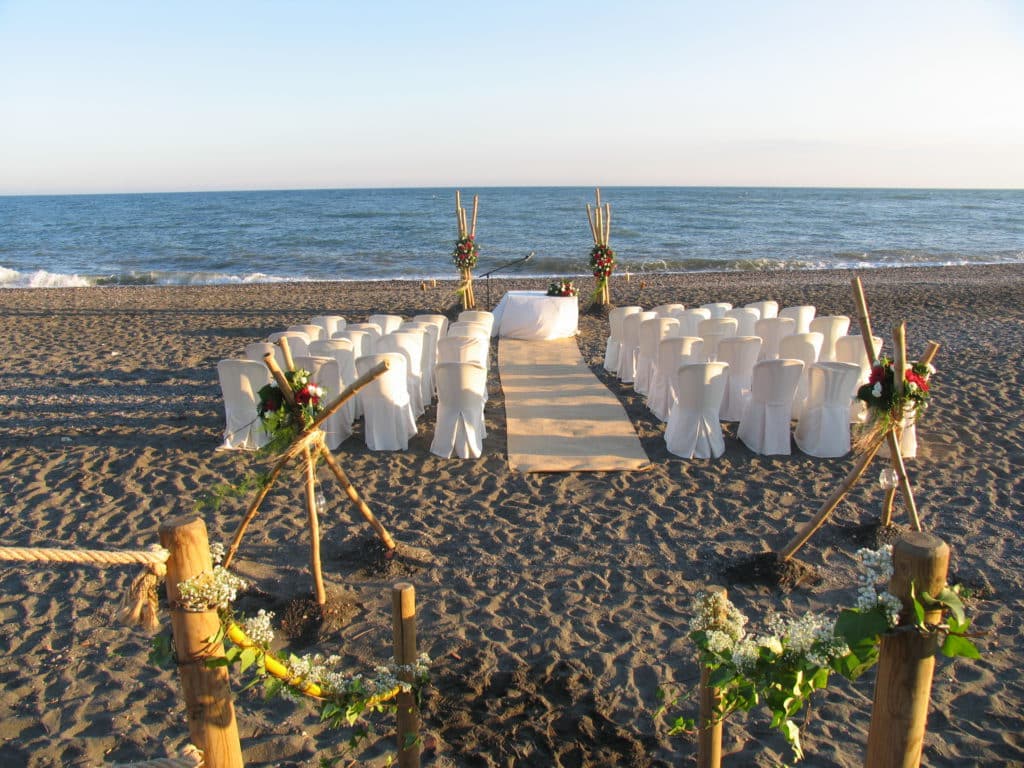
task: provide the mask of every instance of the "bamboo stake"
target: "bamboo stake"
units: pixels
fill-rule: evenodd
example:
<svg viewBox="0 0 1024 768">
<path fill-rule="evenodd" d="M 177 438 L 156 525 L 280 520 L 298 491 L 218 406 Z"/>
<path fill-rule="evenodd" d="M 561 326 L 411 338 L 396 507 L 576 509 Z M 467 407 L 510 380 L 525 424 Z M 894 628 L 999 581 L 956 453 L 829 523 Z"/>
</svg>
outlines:
<svg viewBox="0 0 1024 768">
<path fill-rule="evenodd" d="M 788 561 L 810 538 L 817 531 L 863 474 L 883 443 L 878 441 L 863 452 L 857 462 L 840 485 L 826 501 L 812 519 L 805 524 L 794 536 L 778 555 L 782 561 Z"/>
<path fill-rule="evenodd" d="M 340 465 L 327 448 L 325 443 L 321 442 L 321 453 L 328 467 L 333 473 L 347 495 L 365 519 L 374 529 L 384 545 L 390 551 L 394 551 L 396 547 L 395 542 L 387 531 L 374 515 L 365 502 L 364 502 Z"/>
<path fill-rule="evenodd" d="M 854 277 L 852 281 L 855 303 L 863 342 L 871 365 L 877 358 L 878 352 L 875 348 L 870 318 L 860 277 Z"/>
<path fill-rule="evenodd" d="M 601 206 L 601 196 L 600 187 L 595 188 L 596 206 L 599 210 Z"/>
<path fill-rule="evenodd" d="M 185 702 L 191 741 L 203 752 L 205 764 L 211 768 L 242 768 L 243 762 L 238 731 L 232 699 L 227 666 L 209 667 L 205 661 L 225 657 L 223 644 L 219 638 L 221 623 L 216 610 L 186 611 L 179 607 L 180 596 L 179 583 L 212 569 L 207 531 L 203 520 L 196 517 L 170 520 L 159 527 L 160 544 L 172 553 L 167 562 L 166 584 L 177 663 Z"/>
<path fill-rule="evenodd" d="M 278 340 L 278 344 L 282 351 L 285 364 L 287 370 L 291 371 L 295 370 L 295 366 L 287 337 L 282 337 Z"/>
<path fill-rule="evenodd" d="M 457 221 L 458 236 L 461 240 L 465 235 L 463 223 L 464 215 L 461 203 L 461 190 L 455 190 L 455 210 Z"/>
<path fill-rule="evenodd" d="M 605 228 L 603 238 L 603 245 L 608 246 L 610 239 L 611 217 L 611 207 L 610 203 L 606 203 L 605 208 L 606 213 L 605 220 Z"/>
<path fill-rule="evenodd" d="M 893 551 L 893 574 L 888 591 L 902 599 L 904 608 L 898 630 L 882 635 L 865 763 L 868 768 L 910 768 L 920 765 L 925 733 L 928 707 L 938 645 L 938 633 L 914 631 L 911 592 L 937 594 L 945 587 L 950 553 L 948 545 L 939 538 L 927 533 L 913 533 L 895 544 Z M 933 624 L 940 621 L 941 609 L 926 611 L 924 622 Z"/>
<path fill-rule="evenodd" d="M 473 202 L 472 226 L 470 234 L 472 236 L 475 238 L 477 220 L 478 210 L 478 195 L 474 195 Z"/>
<path fill-rule="evenodd" d="M 929 341 L 924 354 L 920 358 L 919 362 L 926 365 L 931 365 L 940 348 L 940 344 L 934 341 Z"/>
<path fill-rule="evenodd" d="M 313 454 L 307 445 L 304 452 L 306 475 L 306 481 L 305 485 L 307 518 L 310 536 L 310 566 L 313 577 L 317 603 L 323 607 L 327 602 L 321 564 L 319 523 L 316 499 L 316 488 L 315 465 Z"/>
<path fill-rule="evenodd" d="M 916 531 L 922 530 L 910 483 L 902 456 L 897 432 L 894 428 L 887 434 L 886 438 L 889 448 L 892 462 L 897 474 L 898 481 L 911 522 Z M 906 355 L 906 328 L 905 323 L 901 322 L 894 329 L 894 391 L 897 397 L 902 397 L 905 387 Z M 901 419 L 904 414 L 898 414 Z"/>
<path fill-rule="evenodd" d="M 406 583 L 396 583 L 392 590 L 393 622 L 393 654 L 397 665 L 407 667 L 416 663 L 417 657 L 415 592 L 413 585 Z M 397 695 L 397 730 L 398 764 L 399 768 L 419 768 L 420 762 L 419 717 L 415 696 L 412 692 L 402 692 Z M 412 673 L 406 670 L 399 673 L 399 678 L 406 682 L 412 682 Z"/>
<path fill-rule="evenodd" d="M 588 202 L 586 205 L 587 216 L 590 229 L 595 245 L 599 245 L 599 240 L 590 204 Z"/>
<path fill-rule="evenodd" d="M 605 244 L 602 241 L 604 228 L 603 217 L 603 210 L 599 205 L 595 210 L 595 225 L 597 232 L 597 244 L 601 245 Z"/>
</svg>

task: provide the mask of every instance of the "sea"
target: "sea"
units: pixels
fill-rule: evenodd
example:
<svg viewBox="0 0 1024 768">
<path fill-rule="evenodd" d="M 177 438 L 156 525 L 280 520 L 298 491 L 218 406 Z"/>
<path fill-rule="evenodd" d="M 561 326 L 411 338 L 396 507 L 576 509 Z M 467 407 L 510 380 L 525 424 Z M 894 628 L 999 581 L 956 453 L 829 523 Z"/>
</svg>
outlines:
<svg viewBox="0 0 1024 768">
<path fill-rule="evenodd" d="M 457 278 L 450 254 L 457 236 L 454 188 L 409 188 L 28 196 L 0 196 L 0 288 L 79 286 L 214 284 L 326 280 L 330 281 Z M 937 265 L 979 265 L 1024 262 L 1024 190 L 835 189 L 688 187 L 602 187 L 602 203 L 611 204 L 611 244 L 617 255 L 617 270 L 636 274 L 711 271 L 809 270 Z M 592 242 L 585 205 L 596 203 L 593 187 L 497 187 L 461 190 L 462 202 L 471 220 L 474 195 L 479 203 L 475 236 L 480 248 L 476 276 L 495 270 L 502 276 L 585 276 Z"/>
</svg>

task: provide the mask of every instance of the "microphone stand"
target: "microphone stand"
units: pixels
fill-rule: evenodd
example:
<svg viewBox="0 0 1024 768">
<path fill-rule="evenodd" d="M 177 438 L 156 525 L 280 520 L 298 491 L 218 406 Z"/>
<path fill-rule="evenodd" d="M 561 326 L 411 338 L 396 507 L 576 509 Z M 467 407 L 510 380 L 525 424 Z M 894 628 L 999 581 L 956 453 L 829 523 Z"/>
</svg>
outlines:
<svg viewBox="0 0 1024 768">
<path fill-rule="evenodd" d="M 490 300 L 490 276 L 495 273 L 504 269 L 522 264 L 528 261 L 533 257 L 535 252 L 531 251 L 530 253 L 523 257 L 499 266 L 481 275 L 481 277 L 486 278 L 486 301 L 489 308 L 493 309 Z"/>
</svg>

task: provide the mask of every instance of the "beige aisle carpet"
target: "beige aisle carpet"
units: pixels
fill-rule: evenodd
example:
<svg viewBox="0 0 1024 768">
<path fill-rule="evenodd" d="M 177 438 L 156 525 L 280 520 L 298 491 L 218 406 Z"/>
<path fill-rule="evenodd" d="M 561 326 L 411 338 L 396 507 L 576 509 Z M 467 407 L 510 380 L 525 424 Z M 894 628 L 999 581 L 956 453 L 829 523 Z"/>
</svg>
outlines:
<svg viewBox="0 0 1024 768">
<path fill-rule="evenodd" d="M 618 400 L 584 363 L 575 338 L 549 341 L 529 341 L 503 338 L 499 340 L 498 359 L 500 380 L 505 397 L 508 440 L 508 458 L 511 469 L 526 472 L 554 472 L 640 470 L 650 468 L 650 462 L 623 407 Z"/>
</svg>

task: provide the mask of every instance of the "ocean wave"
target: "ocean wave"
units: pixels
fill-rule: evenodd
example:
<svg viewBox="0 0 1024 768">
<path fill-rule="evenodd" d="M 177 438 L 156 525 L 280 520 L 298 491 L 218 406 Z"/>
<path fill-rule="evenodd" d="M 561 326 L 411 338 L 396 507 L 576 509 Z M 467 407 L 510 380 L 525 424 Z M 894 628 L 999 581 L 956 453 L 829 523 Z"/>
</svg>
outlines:
<svg viewBox="0 0 1024 768">
<path fill-rule="evenodd" d="M 69 275 L 52 273 L 42 269 L 29 272 L 21 272 L 0 266 L 0 288 L 47 288 L 88 287 L 94 285 L 88 278 L 77 275 Z"/>
</svg>

